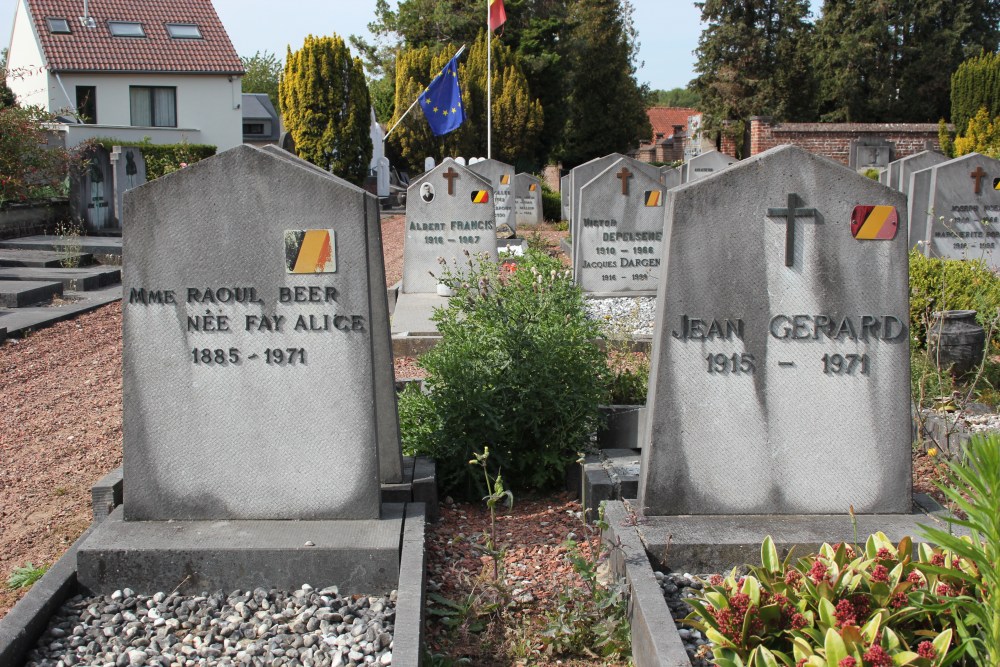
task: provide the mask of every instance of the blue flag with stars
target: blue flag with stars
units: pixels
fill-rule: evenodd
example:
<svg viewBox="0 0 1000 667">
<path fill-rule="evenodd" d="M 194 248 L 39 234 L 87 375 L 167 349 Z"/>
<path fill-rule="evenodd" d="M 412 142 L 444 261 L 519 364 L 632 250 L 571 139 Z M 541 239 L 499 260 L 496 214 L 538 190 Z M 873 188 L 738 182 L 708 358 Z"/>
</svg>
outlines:
<svg viewBox="0 0 1000 667">
<path fill-rule="evenodd" d="M 439 136 L 447 134 L 458 128 L 464 120 L 465 116 L 461 100 L 461 92 L 457 75 L 457 54 L 445 66 L 440 73 L 431 83 L 421 96 L 421 106 L 434 135 Z"/>
</svg>

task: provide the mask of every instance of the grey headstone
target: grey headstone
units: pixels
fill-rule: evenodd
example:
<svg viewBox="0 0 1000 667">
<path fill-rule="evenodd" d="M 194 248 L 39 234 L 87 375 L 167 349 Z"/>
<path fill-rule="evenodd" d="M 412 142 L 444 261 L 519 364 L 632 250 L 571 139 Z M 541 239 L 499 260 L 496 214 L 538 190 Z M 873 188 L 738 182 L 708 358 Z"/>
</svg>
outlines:
<svg viewBox="0 0 1000 667">
<path fill-rule="evenodd" d="M 1000 161 L 975 152 L 914 173 L 915 184 L 919 175 L 929 172 L 920 182 L 926 181 L 926 188 L 915 185 L 911 194 L 914 216 L 920 215 L 922 222 L 915 220 L 913 230 L 924 243 L 921 250 L 929 256 L 957 259 L 980 259 L 993 269 L 1000 268 L 1000 179 Z"/>
<path fill-rule="evenodd" d="M 886 168 L 894 159 L 894 144 L 886 140 L 866 137 L 867 138 L 856 139 L 851 142 L 849 151 L 849 165 L 856 170 L 861 170 L 873 168 Z"/>
<path fill-rule="evenodd" d="M 428 172 L 434 169 L 436 165 L 435 159 L 431 156 L 427 156 L 424 161 L 424 173 Z"/>
<path fill-rule="evenodd" d="M 572 238 L 574 275 L 576 283 L 587 293 L 619 296 L 655 294 L 659 282 L 664 234 L 664 202 L 666 190 L 657 180 L 639 172 L 632 172 L 627 160 L 618 160 L 583 187 L 580 196 L 580 222 Z"/>
<path fill-rule="evenodd" d="M 659 168 L 618 153 L 613 153 L 606 156 L 594 159 L 578 166 L 570 171 L 570 190 L 571 212 L 570 227 L 571 237 L 576 234 L 579 221 L 580 205 L 580 192 L 583 187 L 599 174 L 619 160 L 625 160 L 629 169 L 636 173 L 642 173 L 655 180 L 659 180 Z"/>
<path fill-rule="evenodd" d="M 510 238 L 516 234 L 516 222 L 513 205 L 513 191 L 515 170 L 513 166 L 494 159 L 488 159 L 480 161 L 469 167 L 473 172 L 487 179 L 493 188 L 493 198 L 496 214 L 496 229 L 498 238 Z"/>
<path fill-rule="evenodd" d="M 465 158 L 463 157 L 458 157 L 454 158 L 457 163 L 463 166 L 467 166 L 467 162 Z"/>
<path fill-rule="evenodd" d="M 146 182 L 146 168 L 145 161 L 140 148 L 132 146 L 114 146 L 110 156 L 113 175 L 115 196 L 114 200 L 115 206 L 113 214 L 119 228 L 124 225 L 122 217 L 124 193 Z"/>
<path fill-rule="evenodd" d="M 924 151 L 892 162 L 883 174 L 888 174 L 886 184 L 906 194 L 909 192 L 910 177 L 914 172 L 928 168 L 947 161 L 947 157 L 935 151 Z"/>
<path fill-rule="evenodd" d="M 843 514 L 851 505 L 859 513 L 905 513 L 911 507 L 907 245 L 904 196 L 847 168 L 793 146 L 781 146 L 748 159 L 713 177 L 668 191 L 664 271 L 657 296 L 657 314 L 638 504 L 646 514 Z M 892 240 L 857 240 L 852 231 L 852 217 L 857 206 L 894 206 L 899 218 Z M 791 222 L 786 217 L 790 198 L 798 213 Z M 787 253 L 788 229 L 793 229 L 791 253 Z"/>
<path fill-rule="evenodd" d="M 689 183 L 714 174 L 728 167 L 737 162 L 736 158 L 717 151 L 709 151 L 695 156 L 683 165 L 683 170 L 682 174 L 684 183 Z"/>
<path fill-rule="evenodd" d="M 115 227 L 113 213 L 114 180 L 109 152 L 100 145 L 95 145 L 88 151 L 82 168 L 74 175 L 70 199 L 74 219 L 82 220 L 87 230 L 93 232 L 106 231 Z"/>
<path fill-rule="evenodd" d="M 514 203 L 516 226 L 520 228 L 521 224 L 536 225 L 543 222 L 542 199 L 542 181 L 528 173 L 515 174 L 514 193 Z"/>
<path fill-rule="evenodd" d="M 680 167 L 661 166 L 660 169 L 660 182 L 668 189 L 676 187 L 682 183 L 682 172 Z"/>
<path fill-rule="evenodd" d="M 929 205 L 931 176 L 933 172 L 931 167 L 911 173 L 909 180 L 907 218 L 909 227 L 908 234 L 911 247 L 918 246 L 922 249 L 926 243 L 928 228 L 931 223 Z"/>
<path fill-rule="evenodd" d="M 403 293 L 436 293 L 438 281 L 430 274 L 440 275 L 442 267 L 437 259 L 443 258 L 451 267 L 456 260 L 460 268 L 466 260 L 463 250 L 474 254 L 485 251 L 493 262 L 498 259 L 493 191 L 489 181 L 451 159 L 447 159 L 408 188 L 406 213 L 402 289 Z M 454 173 L 450 195 L 447 173 Z"/>
<path fill-rule="evenodd" d="M 127 520 L 356 519 L 379 517 L 378 408 L 374 371 L 376 315 L 372 300 L 385 293 L 384 279 L 376 284 L 371 277 L 369 228 L 377 210 L 377 198 L 345 182 L 319 174 L 245 144 L 143 186 L 125 196 L 123 333 L 125 515 Z M 275 317 L 286 318 L 270 330 L 263 324 Z M 298 232 L 312 231 L 302 242 Z"/>
<path fill-rule="evenodd" d="M 571 198 L 570 175 L 568 174 L 560 178 L 560 192 L 562 219 L 568 221 L 570 220 L 571 214 Z"/>
</svg>

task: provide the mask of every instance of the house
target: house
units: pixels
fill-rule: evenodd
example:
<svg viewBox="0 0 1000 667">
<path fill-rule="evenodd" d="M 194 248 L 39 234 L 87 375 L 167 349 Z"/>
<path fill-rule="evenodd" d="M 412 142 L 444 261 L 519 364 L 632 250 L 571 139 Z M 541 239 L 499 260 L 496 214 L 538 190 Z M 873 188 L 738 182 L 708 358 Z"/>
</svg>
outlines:
<svg viewBox="0 0 1000 667">
<path fill-rule="evenodd" d="M 210 0 L 18 0 L 8 54 L 8 84 L 22 104 L 36 104 L 60 115 L 62 122 L 55 127 L 64 133 L 69 148 L 91 137 L 115 137 L 125 143 L 141 141 L 146 137 L 154 143 L 214 144 L 220 151 L 242 144 L 241 78 L 245 70 Z"/>
<path fill-rule="evenodd" d="M 701 115 L 698 111 L 691 108 L 669 107 L 651 107 L 646 110 L 652 129 L 652 137 L 647 141 L 641 142 L 635 157 L 646 162 L 671 162 L 685 159 L 685 140 L 687 133 L 689 117 Z"/>
<path fill-rule="evenodd" d="M 242 93 L 242 127 L 243 143 L 259 146 L 278 143 L 281 131 L 280 117 L 267 94 L 263 93 Z"/>
</svg>

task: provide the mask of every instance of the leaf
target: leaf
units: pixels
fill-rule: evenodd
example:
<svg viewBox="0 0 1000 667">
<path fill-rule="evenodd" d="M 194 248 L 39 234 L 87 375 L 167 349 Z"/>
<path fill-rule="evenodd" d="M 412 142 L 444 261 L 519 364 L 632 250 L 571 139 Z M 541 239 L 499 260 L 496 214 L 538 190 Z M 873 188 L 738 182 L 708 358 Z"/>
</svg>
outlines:
<svg viewBox="0 0 1000 667">
<path fill-rule="evenodd" d="M 827 667 L 838 667 L 839 662 L 848 656 L 846 645 L 840 635 L 832 626 L 827 632 L 825 637 L 824 646 L 827 662 Z"/>
<path fill-rule="evenodd" d="M 772 538 L 769 534 L 764 540 L 761 547 L 761 562 L 763 567 L 770 573 L 776 573 L 780 572 L 780 563 L 775 545 Z"/>
<path fill-rule="evenodd" d="M 916 653 L 911 651 L 900 651 L 892 655 L 893 664 L 897 666 L 912 664 L 918 660 L 920 660 L 920 656 Z"/>
<path fill-rule="evenodd" d="M 820 619 L 824 627 L 828 628 L 832 628 L 836 627 L 836 610 L 832 602 L 826 599 L 821 599 L 819 605 Z"/>
<path fill-rule="evenodd" d="M 759 608 L 761 590 L 759 581 L 755 578 L 751 576 L 746 576 L 744 580 L 741 592 L 749 596 L 754 606 Z"/>
<path fill-rule="evenodd" d="M 953 631 L 949 628 L 940 633 L 940 634 L 931 641 L 938 657 L 943 659 L 944 656 L 948 653 L 951 643 Z"/>
<path fill-rule="evenodd" d="M 706 638 L 712 643 L 722 647 L 728 647 L 735 648 L 735 644 L 717 630 L 713 628 L 709 628 L 705 633 Z"/>
</svg>

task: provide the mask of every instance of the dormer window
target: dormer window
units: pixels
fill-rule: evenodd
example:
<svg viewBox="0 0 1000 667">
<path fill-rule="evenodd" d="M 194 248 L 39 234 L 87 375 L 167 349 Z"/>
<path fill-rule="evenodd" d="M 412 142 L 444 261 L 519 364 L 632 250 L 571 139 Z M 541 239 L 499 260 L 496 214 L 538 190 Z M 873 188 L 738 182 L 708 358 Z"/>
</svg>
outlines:
<svg viewBox="0 0 1000 667">
<path fill-rule="evenodd" d="M 142 24 L 138 22 L 110 21 L 108 23 L 109 29 L 112 35 L 118 37 L 146 37 Z"/>
<path fill-rule="evenodd" d="M 66 18 L 47 18 L 46 20 L 51 33 L 56 34 L 67 34 L 71 33 L 69 23 Z"/>
<path fill-rule="evenodd" d="M 167 23 L 166 28 L 170 37 L 176 39 L 201 39 L 202 37 L 199 27 L 193 24 L 185 24 Z"/>
</svg>

